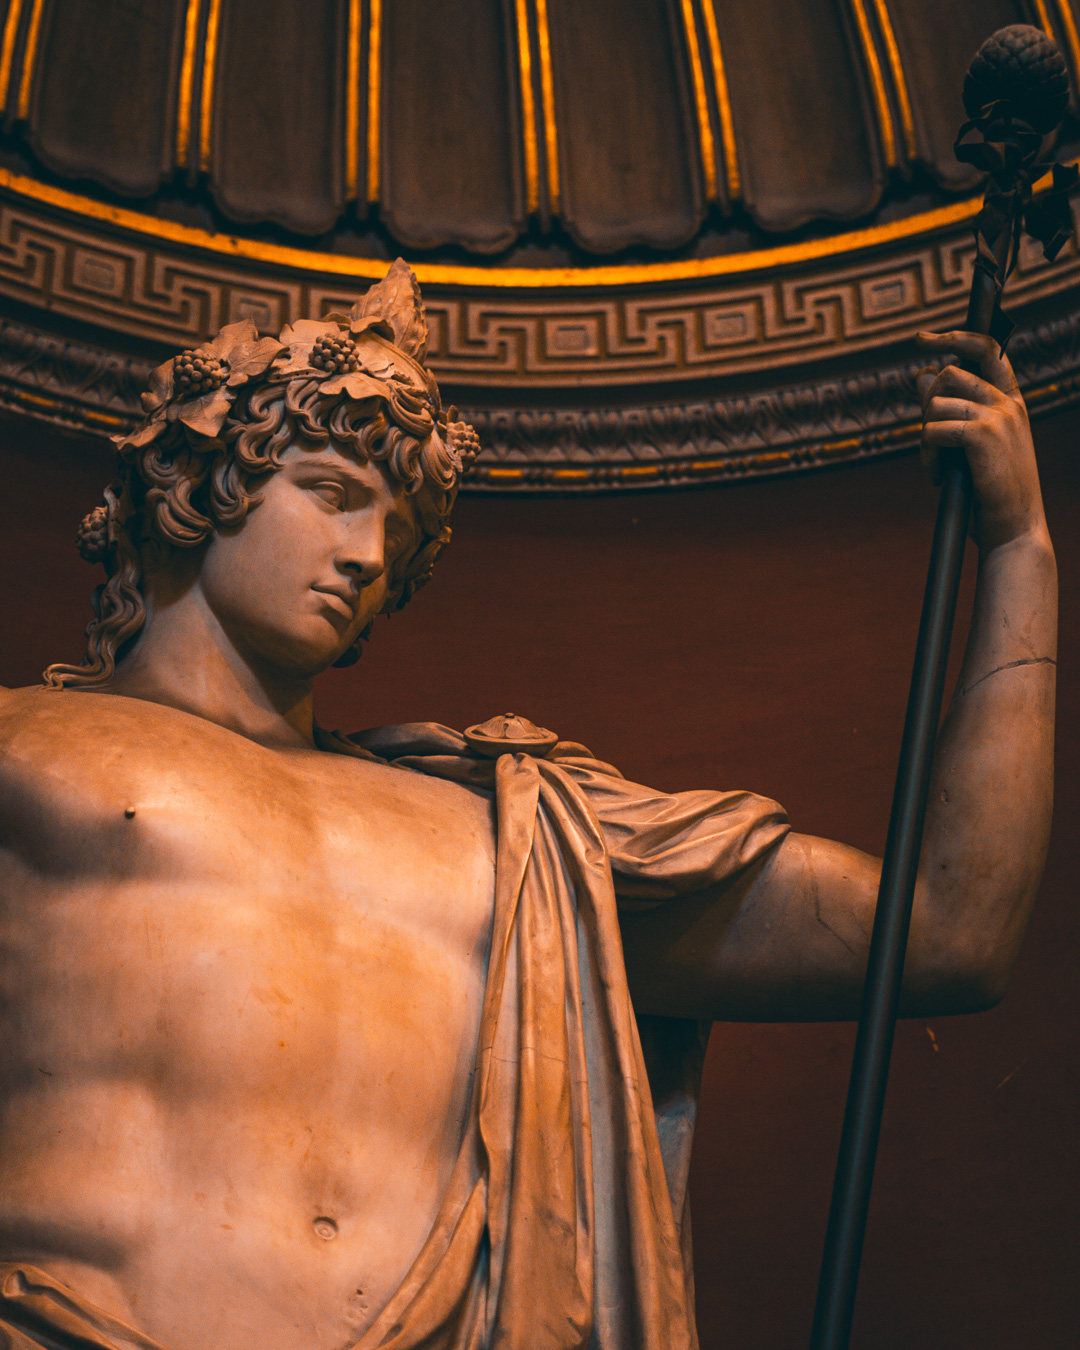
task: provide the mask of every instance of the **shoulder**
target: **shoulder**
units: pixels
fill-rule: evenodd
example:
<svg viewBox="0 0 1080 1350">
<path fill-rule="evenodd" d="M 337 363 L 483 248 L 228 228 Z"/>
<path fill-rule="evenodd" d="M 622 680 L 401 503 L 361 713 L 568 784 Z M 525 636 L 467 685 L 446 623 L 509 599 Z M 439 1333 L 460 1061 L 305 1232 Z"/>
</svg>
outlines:
<svg viewBox="0 0 1080 1350">
<path fill-rule="evenodd" d="M 9 769 L 20 764 L 37 766 L 63 759 L 86 755 L 94 738 L 94 724 L 104 721 L 104 711 L 93 706 L 102 700 L 83 694 L 37 686 L 0 690 L 0 764 Z"/>
<path fill-rule="evenodd" d="M 13 689 L 0 689 L 0 727 L 9 737 L 20 730 L 29 731 L 36 727 L 51 726 L 59 730 L 74 729 L 81 725 L 91 726 L 96 723 L 115 720 L 116 703 L 131 701 L 93 693 L 79 692 L 37 685 Z"/>
<path fill-rule="evenodd" d="M 179 774 L 198 763 L 244 760 L 266 754 L 258 746 L 208 721 L 152 701 L 99 692 L 55 689 L 36 686 L 12 691 L 0 701 L 0 761 L 6 773 L 30 770 L 47 773 L 59 782 L 70 779 L 84 781 L 91 766 L 101 782 L 122 769 L 125 773 L 164 766 Z"/>
<path fill-rule="evenodd" d="M 0 686 L 0 729 L 8 730 L 26 719 L 33 720 L 45 711 L 47 694 L 53 691 L 46 691 L 44 686 L 33 686 L 14 688 Z"/>
</svg>

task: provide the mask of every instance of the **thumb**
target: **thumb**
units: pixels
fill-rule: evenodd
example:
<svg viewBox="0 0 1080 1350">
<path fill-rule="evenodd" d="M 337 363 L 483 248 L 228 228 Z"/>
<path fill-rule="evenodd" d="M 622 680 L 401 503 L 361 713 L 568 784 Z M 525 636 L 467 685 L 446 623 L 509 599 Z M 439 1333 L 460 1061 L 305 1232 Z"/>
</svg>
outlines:
<svg viewBox="0 0 1080 1350">
<path fill-rule="evenodd" d="M 945 333 L 923 332 L 917 333 L 916 338 L 920 345 L 932 351 L 954 353 L 976 366 L 982 378 L 1010 397 L 1019 398 L 1019 387 L 1009 359 L 1003 354 L 999 342 L 988 335 L 963 331 L 953 331 Z"/>
</svg>

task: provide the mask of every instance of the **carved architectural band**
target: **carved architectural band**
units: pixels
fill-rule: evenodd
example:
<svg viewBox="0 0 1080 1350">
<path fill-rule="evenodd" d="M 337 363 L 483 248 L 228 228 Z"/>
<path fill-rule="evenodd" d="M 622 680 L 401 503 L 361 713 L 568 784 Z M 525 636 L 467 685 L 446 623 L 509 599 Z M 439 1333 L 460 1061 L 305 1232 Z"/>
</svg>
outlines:
<svg viewBox="0 0 1080 1350">
<path fill-rule="evenodd" d="M 432 333 L 431 365 L 448 387 L 510 391 L 624 387 L 747 376 L 901 343 L 921 328 L 953 325 L 962 319 L 974 253 L 967 227 L 846 262 L 827 260 L 680 287 L 612 289 L 586 296 L 492 290 L 481 294 L 429 285 L 424 289 Z M 283 269 L 195 254 L 166 244 L 60 217 L 39 204 L 8 196 L 0 200 L 0 294 L 53 313 L 174 348 L 198 344 L 225 322 L 248 316 L 261 328 L 277 330 L 285 322 L 349 306 L 368 283 L 287 274 Z M 1077 284 L 1080 260 L 1072 243 L 1053 265 L 1043 261 L 1036 246 L 1025 247 L 1010 287 L 1010 307 L 1017 309 Z"/>
<path fill-rule="evenodd" d="M 479 407 L 461 409 L 479 432 L 483 451 L 465 482 L 469 491 L 581 491 L 704 483 L 792 472 L 910 449 L 919 439 L 914 379 L 918 363 L 902 363 L 845 377 L 724 398 L 619 406 L 495 409 Z M 0 322 L 0 407 L 78 431 L 107 435 L 132 425 L 139 417 L 139 395 L 152 363 L 7 322 Z M 1049 411 L 1080 399 L 1080 317 L 1077 313 L 1017 334 L 1011 352 L 1032 412 Z"/>
<path fill-rule="evenodd" d="M 479 432 L 483 452 L 466 481 L 473 490 L 575 491 L 713 481 L 796 470 L 899 451 L 918 439 L 913 361 L 901 348 L 919 328 L 957 326 L 963 319 L 973 254 L 968 223 L 951 223 L 932 234 L 905 237 L 840 257 L 807 256 L 741 273 L 649 284 L 520 289 L 425 283 L 433 365 L 448 401 L 458 401 Z M 369 282 L 196 247 L 72 213 L 0 188 L 0 294 L 25 306 L 26 323 L 0 322 L 0 406 L 81 431 L 108 433 L 129 426 L 139 415 L 138 394 L 157 355 L 196 344 L 225 323 L 248 316 L 263 330 L 350 305 Z M 1035 302 L 1053 299 L 1057 318 L 1016 332 L 1011 350 L 1032 408 L 1053 408 L 1080 396 L 1080 307 L 1071 294 L 1080 278 L 1080 259 L 1072 242 L 1052 266 L 1026 246 L 1009 289 L 1009 311 L 1030 322 Z M 145 358 L 120 353 L 132 336 L 149 345 Z"/>
</svg>

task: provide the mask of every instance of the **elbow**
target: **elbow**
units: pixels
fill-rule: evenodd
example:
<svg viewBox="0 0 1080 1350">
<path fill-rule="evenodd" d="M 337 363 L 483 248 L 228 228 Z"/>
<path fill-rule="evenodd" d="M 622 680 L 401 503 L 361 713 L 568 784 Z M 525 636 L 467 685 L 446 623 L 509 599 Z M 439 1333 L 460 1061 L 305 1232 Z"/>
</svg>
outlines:
<svg viewBox="0 0 1080 1350">
<path fill-rule="evenodd" d="M 957 1003 L 956 1012 L 969 1014 L 989 1011 L 1001 1003 L 1007 991 L 1011 972 L 983 971 L 968 976 L 957 991 Z"/>
<path fill-rule="evenodd" d="M 1001 1003 L 1007 991 L 1011 976 L 1013 963 L 995 959 L 976 959 L 968 956 L 964 959 L 957 960 L 940 983 L 939 1012 L 959 1014 L 969 1014 L 989 1011 Z"/>
<path fill-rule="evenodd" d="M 908 951 L 913 986 L 917 986 L 922 997 L 917 1000 L 938 1014 L 983 1012 L 995 1008 L 1005 998 L 1021 946 L 1031 900 L 1024 893 L 1003 894 L 999 904 L 968 905 L 968 913 L 934 914 L 934 905 L 928 904 L 913 927 Z"/>
<path fill-rule="evenodd" d="M 910 970 L 910 980 L 905 980 L 909 990 L 909 1007 L 918 1009 L 918 1015 L 959 1015 L 989 1011 L 1001 1002 L 1007 991 L 1014 963 L 1014 959 L 1002 957 L 1002 953 L 953 948 L 937 952 L 933 961 L 915 963 Z"/>
</svg>

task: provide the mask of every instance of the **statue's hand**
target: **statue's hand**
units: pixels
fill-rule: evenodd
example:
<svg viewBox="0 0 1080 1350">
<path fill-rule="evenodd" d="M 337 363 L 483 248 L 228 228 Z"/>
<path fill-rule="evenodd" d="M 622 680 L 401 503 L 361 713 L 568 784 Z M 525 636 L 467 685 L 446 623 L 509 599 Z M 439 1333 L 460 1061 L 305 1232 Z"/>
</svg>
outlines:
<svg viewBox="0 0 1080 1350">
<path fill-rule="evenodd" d="M 1011 365 L 991 336 L 956 331 L 941 334 L 919 333 L 919 344 L 933 351 L 958 354 L 979 366 L 981 377 L 950 364 L 939 372 L 931 367 L 919 372 L 917 384 L 924 415 L 921 456 L 937 477 L 940 450 L 961 448 L 971 469 L 975 496 L 973 535 L 982 550 L 987 551 L 1045 527 L 1037 470 L 1027 411 Z"/>
</svg>

